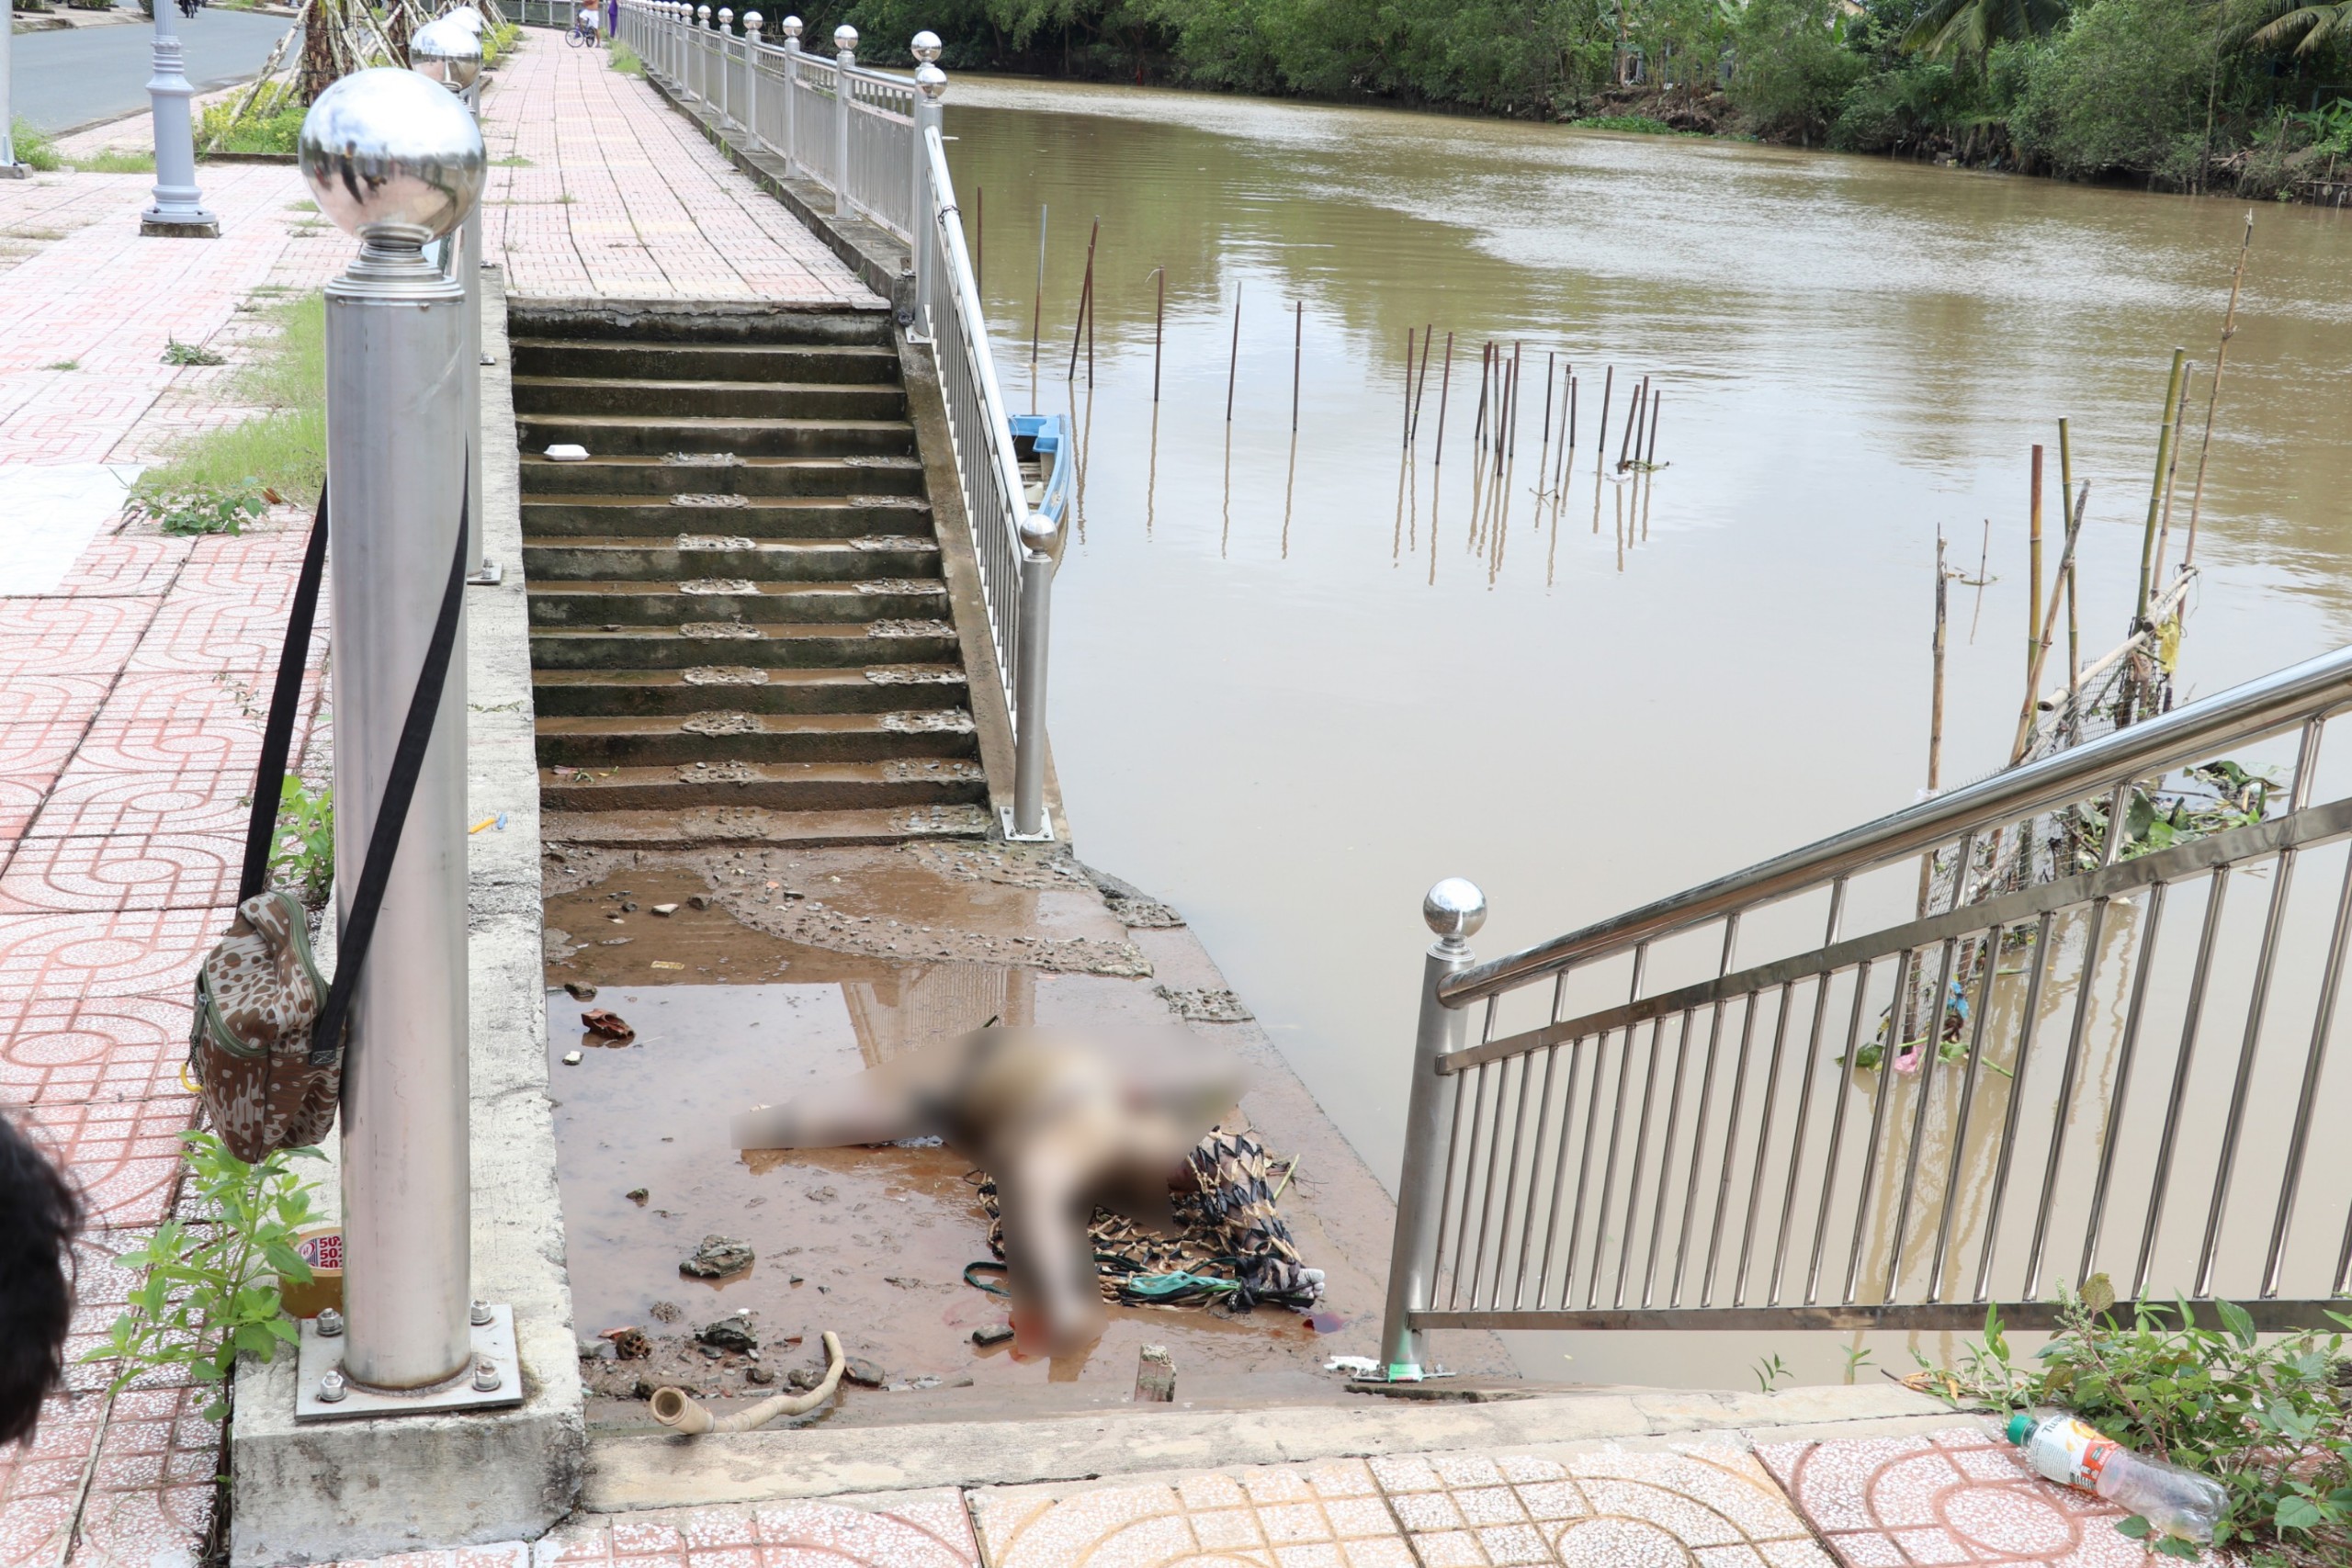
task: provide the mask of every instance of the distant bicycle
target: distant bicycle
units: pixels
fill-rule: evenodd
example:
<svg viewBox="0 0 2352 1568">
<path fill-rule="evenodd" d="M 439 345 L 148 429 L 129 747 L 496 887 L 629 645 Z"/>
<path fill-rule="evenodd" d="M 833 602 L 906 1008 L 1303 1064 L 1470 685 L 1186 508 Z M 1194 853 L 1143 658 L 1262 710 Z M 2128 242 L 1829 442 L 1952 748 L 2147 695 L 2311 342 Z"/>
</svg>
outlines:
<svg viewBox="0 0 2352 1568">
<path fill-rule="evenodd" d="M 572 47 L 601 47 L 601 41 L 594 11 L 584 8 L 578 12 L 567 36 L 567 42 Z"/>
</svg>

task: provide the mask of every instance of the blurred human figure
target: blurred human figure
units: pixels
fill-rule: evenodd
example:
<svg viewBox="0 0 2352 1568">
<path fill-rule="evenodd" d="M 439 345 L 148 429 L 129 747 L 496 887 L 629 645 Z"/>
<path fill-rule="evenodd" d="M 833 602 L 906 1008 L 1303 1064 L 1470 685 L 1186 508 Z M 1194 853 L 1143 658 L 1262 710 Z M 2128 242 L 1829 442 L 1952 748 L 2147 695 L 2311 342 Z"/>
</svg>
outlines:
<svg viewBox="0 0 2352 1568">
<path fill-rule="evenodd" d="M 1098 1338 L 1106 1316 L 1087 1237 L 1093 1209 L 1104 1207 L 1167 1235 L 1175 1231 L 1170 1188 L 1193 1186 L 1186 1156 L 1240 1092 L 1240 1075 L 1232 1058 L 1193 1037 L 1171 1031 L 1113 1047 L 1049 1029 L 990 1028 L 937 1042 L 774 1107 L 758 1107 L 733 1119 L 730 1139 L 739 1149 L 831 1147 L 939 1135 L 988 1170 L 998 1183 L 1016 1343 L 1025 1353 L 1069 1354 Z"/>
<path fill-rule="evenodd" d="M 72 1244 L 83 1219 L 82 1201 L 65 1177 L 5 1113 L 0 1113 L 0 1447 L 32 1438 L 43 1397 L 59 1383 L 73 1303 Z"/>
</svg>

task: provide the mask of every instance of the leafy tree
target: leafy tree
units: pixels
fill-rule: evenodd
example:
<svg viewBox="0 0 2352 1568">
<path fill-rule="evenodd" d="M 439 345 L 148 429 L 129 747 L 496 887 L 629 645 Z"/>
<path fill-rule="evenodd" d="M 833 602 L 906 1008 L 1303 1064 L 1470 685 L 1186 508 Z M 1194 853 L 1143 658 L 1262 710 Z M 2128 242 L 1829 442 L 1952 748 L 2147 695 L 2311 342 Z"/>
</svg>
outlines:
<svg viewBox="0 0 2352 1568">
<path fill-rule="evenodd" d="M 2252 19 L 2263 23 L 2249 33 L 2247 42 L 2258 47 L 2277 47 L 2300 35 L 2295 52 L 2300 55 L 2311 54 L 2331 42 L 2352 45 L 2352 0 L 2335 0 L 2332 3 L 2301 4 L 2294 0 L 2256 0 L 2245 8 Z"/>
<path fill-rule="evenodd" d="M 1930 0 L 1904 37 L 1905 47 L 1932 59 L 1954 57 L 1975 62 L 1981 72 L 1993 47 L 1997 43 L 2043 35 L 2056 28 L 2069 15 L 2068 0 Z"/>
<path fill-rule="evenodd" d="M 1843 42 L 1841 9 L 1837 0 L 1750 0 L 1734 33 L 1738 59 L 1729 91 L 1734 105 L 1749 129 L 1758 134 L 1796 139 L 1809 143 L 1824 137 L 1848 93 L 1866 69 L 1865 62 Z"/>
</svg>

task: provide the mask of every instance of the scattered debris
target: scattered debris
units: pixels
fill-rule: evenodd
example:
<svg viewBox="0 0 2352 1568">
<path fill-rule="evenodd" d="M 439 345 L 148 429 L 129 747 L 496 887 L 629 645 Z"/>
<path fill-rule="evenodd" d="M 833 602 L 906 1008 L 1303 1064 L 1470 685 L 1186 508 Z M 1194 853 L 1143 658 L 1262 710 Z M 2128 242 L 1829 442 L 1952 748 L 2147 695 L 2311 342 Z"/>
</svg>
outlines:
<svg viewBox="0 0 2352 1568">
<path fill-rule="evenodd" d="M 581 1064 L 583 1058 L 582 1052 L 575 1050 L 566 1054 L 562 1058 L 563 1064 L 567 1066 L 576 1066 Z"/>
<path fill-rule="evenodd" d="M 888 1381 L 887 1374 L 873 1362 L 858 1358 L 848 1358 L 845 1362 L 844 1379 L 853 1383 L 870 1388 L 883 1388 Z"/>
<path fill-rule="evenodd" d="M 1380 1371 L 1378 1362 L 1370 1358 L 1360 1356 L 1334 1356 L 1324 1363 L 1324 1371 L 1341 1372 L 1352 1377 L 1371 1377 Z"/>
<path fill-rule="evenodd" d="M 775 1379 L 775 1373 L 772 1369 L 759 1365 L 753 1365 L 746 1370 L 746 1381 L 753 1384 L 764 1386 L 773 1383 Z"/>
<path fill-rule="evenodd" d="M 651 912 L 658 916 L 667 917 L 673 915 L 679 907 L 677 903 L 663 903 L 651 906 Z"/>
<path fill-rule="evenodd" d="M 750 1268 L 754 1260 L 753 1249 L 747 1241 L 714 1235 L 707 1235 L 698 1246 L 679 1265 L 682 1273 L 703 1279 L 717 1279 L 741 1272 Z"/>
<path fill-rule="evenodd" d="M 712 906 L 712 898 L 707 895 L 698 894 L 690 897 L 687 902 L 691 908 L 696 910 L 707 910 Z"/>
<path fill-rule="evenodd" d="M 611 1342 L 617 1359 L 628 1360 L 649 1359 L 652 1352 L 651 1342 L 639 1326 L 630 1325 L 604 1331 L 599 1337 Z"/>
<path fill-rule="evenodd" d="M 759 1341 L 756 1334 L 741 1314 L 717 1320 L 698 1329 L 695 1337 L 701 1344 L 725 1351 L 751 1352 L 758 1350 Z"/>
<path fill-rule="evenodd" d="M 566 981 L 562 988 L 573 998 L 580 1001 L 589 1001 L 594 999 L 597 994 L 597 988 L 595 985 L 579 981 Z"/>
<path fill-rule="evenodd" d="M 628 1190 L 624 1196 L 640 1207 L 645 1206 L 650 1195 L 648 1189 L 640 1187 Z"/>
<path fill-rule="evenodd" d="M 626 1043 L 636 1037 L 635 1030 L 616 1014 L 606 1009 L 592 1009 L 582 1013 L 581 1021 L 592 1035 L 607 1043 Z"/>
<path fill-rule="evenodd" d="M 973 1344 L 982 1348 L 991 1347 L 1008 1342 L 1014 1337 L 1014 1332 L 1010 1324 L 978 1327 L 969 1336 Z"/>
<path fill-rule="evenodd" d="M 655 960 L 651 962 L 650 967 L 660 970 L 683 970 L 686 967 L 684 964 L 681 962 Z"/>
<path fill-rule="evenodd" d="M 1134 1398 L 1136 1403 L 1172 1403 L 1175 1382 L 1175 1371 L 1171 1354 L 1165 1345 L 1147 1344 L 1140 1347 Z"/>
<path fill-rule="evenodd" d="M 658 1321 L 665 1323 L 675 1323 L 683 1317 L 682 1309 L 675 1303 L 666 1301 L 657 1301 L 649 1309 L 650 1314 Z"/>
<path fill-rule="evenodd" d="M 1254 1017 L 1234 992 L 1225 989 L 1204 988 L 1177 988 L 1156 985 L 1155 989 L 1186 1021 L 1224 1023 L 1248 1021 Z"/>
</svg>

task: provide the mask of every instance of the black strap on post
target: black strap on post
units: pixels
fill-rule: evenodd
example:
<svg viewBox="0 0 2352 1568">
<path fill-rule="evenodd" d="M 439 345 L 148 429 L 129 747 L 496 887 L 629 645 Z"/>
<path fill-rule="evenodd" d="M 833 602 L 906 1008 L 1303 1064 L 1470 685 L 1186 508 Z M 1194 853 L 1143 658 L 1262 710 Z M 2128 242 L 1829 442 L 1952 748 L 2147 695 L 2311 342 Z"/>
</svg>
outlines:
<svg viewBox="0 0 2352 1568">
<path fill-rule="evenodd" d="M 297 717 L 328 541 L 328 504 L 323 482 L 291 607 L 269 709 L 254 789 L 244 856 L 237 899 L 239 905 L 263 889 L 266 884 L 294 722 Z"/>
<path fill-rule="evenodd" d="M 335 976 L 312 1030 L 311 1061 L 315 1067 L 332 1065 L 341 1052 L 341 1036 L 353 989 L 369 945 L 404 824 L 432 736 L 453 654 L 466 577 L 470 499 L 469 475 L 462 484 L 457 542 L 438 616 L 395 752 L 349 916 L 340 932 Z"/>
</svg>

